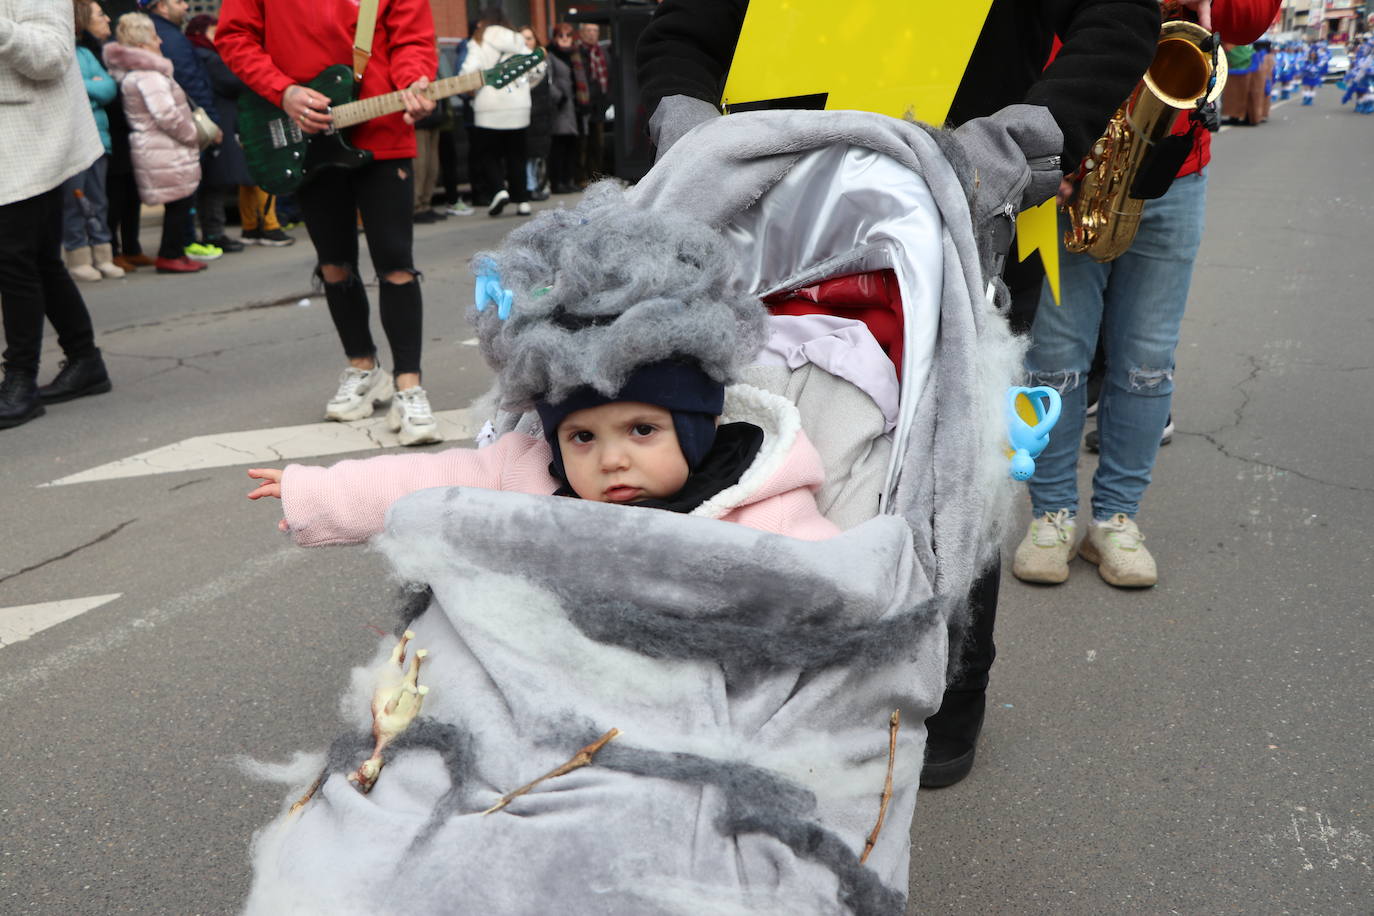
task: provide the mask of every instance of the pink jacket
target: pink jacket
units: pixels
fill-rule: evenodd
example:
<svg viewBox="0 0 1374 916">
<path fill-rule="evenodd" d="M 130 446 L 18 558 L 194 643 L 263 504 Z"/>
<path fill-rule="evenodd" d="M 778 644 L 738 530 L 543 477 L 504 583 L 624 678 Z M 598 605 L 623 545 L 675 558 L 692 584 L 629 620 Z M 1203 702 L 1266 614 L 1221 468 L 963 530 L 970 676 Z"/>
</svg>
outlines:
<svg viewBox="0 0 1374 916">
<path fill-rule="evenodd" d="M 123 106 L 130 129 L 130 146 L 136 181 L 142 203 L 160 204 L 187 198 L 196 191 L 201 178 L 200 155 L 192 113 L 183 89 L 172 79 L 173 66 L 171 60 L 146 50 L 111 42 L 103 48 L 104 62 L 120 86 Z"/>
<path fill-rule="evenodd" d="M 459 448 L 433 453 L 398 454 L 341 462 L 331 467 L 288 465 L 282 480 L 283 511 L 294 541 L 302 547 L 359 543 L 382 531 L 386 510 L 401 496 L 426 488 L 457 485 L 539 494 L 551 494 L 560 486 L 548 472 L 551 456 L 546 440 L 516 432 L 505 435 L 488 448 L 478 450 Z M 820 456 L 801 428 L 799 412 L 787 399 L 749 386 L 735 385 L 728 390 L 725 419 L 751 421 L 765 430 L 765 442 L 753 462 L 738 482 L 690 513 L 806 540 L 822 540 L 840 533 L 840 529 L 821 515 L 814 498 L 825 477 Z"/>
</svg>

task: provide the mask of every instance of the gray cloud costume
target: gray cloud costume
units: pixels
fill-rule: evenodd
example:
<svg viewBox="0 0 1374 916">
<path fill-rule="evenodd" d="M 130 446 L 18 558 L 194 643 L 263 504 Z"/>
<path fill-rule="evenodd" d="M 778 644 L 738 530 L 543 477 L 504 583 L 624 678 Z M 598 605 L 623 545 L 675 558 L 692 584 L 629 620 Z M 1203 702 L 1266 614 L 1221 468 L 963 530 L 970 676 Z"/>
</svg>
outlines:
<svg viewBox="0 0 1374 916">
<path fill-rule="evenodd" d="M 803 542 L 713 520 L 576 501 L 456 488 L 421 491 L 396 502 L 378 544 L 402 579 L 429 585 L 410 609 L 418 645 L 429 649 L 423 717 L 394 747 L 374 791 L 363 797 L 343 777 L 369 750 L 368 671 L 360 668 L 344 705 L 350 730 L 330 749 L 327 782 L 306 808 L 273 821 L 256 839 L 249 913 L 899 913 L 905 904 L 911 824 L 924 745 L 923 721 L 939 704 L 946 671 L 946 624 L 984 561 L 980 545 L 992 543 L 1008 496 L 999 411 L 1020 353 L 983 294 L 987 283 L 963 186 L 932 135 L 918 126 L 859 112 L 764 112 L 722 119 L 689 132 L 628 196 L 635 206 L 682 213 L 721 229 L 741 253 L 744 285 L 756 294 L 892 262 L 903 219 L 879 203 L 853 210 L 836 197 L 827 212 L 770 211 L 770 200 L 796 201 L 790 173 L 846 183 L 865 168 L 899 167 L 926 179 L 926 225 L 937 251 L 933 272 L 903 281 L 933 311 L 922 319 L 932 346 L 918 383 L 910 360 L 903 375 L 910 395 L 888 484 L 887 512 L 825 542 Z M 588 767 L 549 782 L 490 817 L 480 816 L 501 794 L 542 774 L 613 726 L 624 731 Z M 888 718 L 895 708 L 903 715 L 888 821 L 866 866 L 857 859 L 877 816 L 888 752 Z M 768 246 L 768 239 L 805 219 L 818 227 L 807 245 Z M 804 420 L 834 426 L 845 416 Z"/>
</svg>

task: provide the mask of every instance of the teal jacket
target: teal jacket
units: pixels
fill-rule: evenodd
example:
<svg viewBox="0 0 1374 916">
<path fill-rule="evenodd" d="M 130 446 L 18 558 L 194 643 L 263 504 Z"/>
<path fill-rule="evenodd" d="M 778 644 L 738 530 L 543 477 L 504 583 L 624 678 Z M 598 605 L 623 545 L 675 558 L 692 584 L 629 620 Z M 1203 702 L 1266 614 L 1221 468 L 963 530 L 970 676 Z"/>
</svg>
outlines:
<svg viewBox="0 0 1374 916">
<path fill-rule="evenodd" d="M 111 153 L 111 139 L 109 121 L 105 108 L 116 99 L 118 89 L 118 85 L 97 59 L 93 53 L 84 47 L 76 46 L 76 53 L 80 69 L 98 130 L 106 154 Z"/>
</svg>

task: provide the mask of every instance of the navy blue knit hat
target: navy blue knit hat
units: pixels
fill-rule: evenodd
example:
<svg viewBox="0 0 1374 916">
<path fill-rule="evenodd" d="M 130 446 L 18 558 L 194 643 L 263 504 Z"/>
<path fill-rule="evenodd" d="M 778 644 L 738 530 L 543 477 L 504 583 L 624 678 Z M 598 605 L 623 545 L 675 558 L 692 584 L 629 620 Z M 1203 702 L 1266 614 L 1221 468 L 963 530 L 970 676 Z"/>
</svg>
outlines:
<svg viewBox="0 0 1374 916">
<path fill-rule="evenodd" d="M 676 435 L 690 471 L 696 469 L 709 452 L 715 440 L 716 418 L 722 413 L 724 404 L 724 385 L 714 380 L 696 364 L 678 361 L 663 361 L 639 367 L 614 396 L 605 396 L 590 386 L 581 387 L 556 405 L 542 400 L 534 404 L 552 452 L 552 468 L 560 480 L 567 481 L 557 434 L 558 427 L 567 416 L 577 411 L 609 403 L 626 401 L 651 404 L 667 409 L 672 413 Z"/>
</svg>

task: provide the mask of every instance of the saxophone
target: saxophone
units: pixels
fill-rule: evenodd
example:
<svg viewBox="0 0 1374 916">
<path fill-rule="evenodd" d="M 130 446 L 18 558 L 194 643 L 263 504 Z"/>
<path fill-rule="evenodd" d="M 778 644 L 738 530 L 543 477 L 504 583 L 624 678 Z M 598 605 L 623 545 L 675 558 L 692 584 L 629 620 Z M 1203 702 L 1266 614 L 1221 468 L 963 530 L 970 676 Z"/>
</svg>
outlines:
<svg viewBox="0 0 1374 916">
<path fill-rule="evenodd" d="M 1112 260 L 1128 250 L 1137 231 L 1145 199 L 1132 195 L 1133 184 L 1154 147 L 1170 134 L 1179 112 L 1216 99 L 1223 90 L 1227 74 L 1226 56 L 1215 53 L 1215 38 L 1202 27 L 1187 21 L 1164 22 L 1153 62 L 1128 100 L 1115 112 L 1103 136 L 1096 141 L 1081 166 L 1079 192 L 1067 207 L 1069 223 L 1063 242 L 1068 251 L 1088 254 L 1100 263 Z"/>
</svg>

